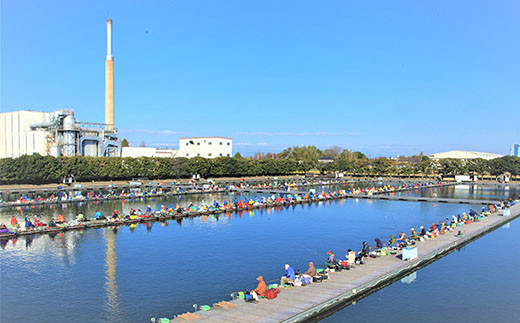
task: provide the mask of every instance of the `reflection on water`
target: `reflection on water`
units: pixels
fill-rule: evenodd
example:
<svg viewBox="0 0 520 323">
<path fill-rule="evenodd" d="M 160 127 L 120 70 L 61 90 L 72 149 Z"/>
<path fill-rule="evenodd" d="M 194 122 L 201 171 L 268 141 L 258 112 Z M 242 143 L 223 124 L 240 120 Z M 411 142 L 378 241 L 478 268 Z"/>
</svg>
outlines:
<svg viewBox="0 0 520 323">
<path fill-rule="evenodd" d="M 116 236 L 117 229 L 109 229 L 105 230 L 106 248 L 105 267 L 106 271 L 105 275 L 106 281 L 105 286 L 107 297 L 107 304 L 109 316 L 107 321 L 115 321 L 119 316 L 119 300 L 118 296 L 117 275 L 117 265 L 116 242 L 115 240 Z"/>
<path fill-rule="evenodd" d="M 448 198 L 469 199 L 500 200 L 504 200 L 510 198 L 517 198 L 520 193 L 520 185 L 502 186 L 482 184 L 460 184 L 456 185 L 443 187 L 430 188 L 419 190 L 415 190 L 400 192 L 388 193 L 389 195 L 396 196 L 430 197 Z"/>
<path fill-rule="evenodd" d="M 406 284 L 408 285 L 413 283 L 417 281 L 417 271 L 414 272 L 401 279 L 401 283 Z"/>
</svg>

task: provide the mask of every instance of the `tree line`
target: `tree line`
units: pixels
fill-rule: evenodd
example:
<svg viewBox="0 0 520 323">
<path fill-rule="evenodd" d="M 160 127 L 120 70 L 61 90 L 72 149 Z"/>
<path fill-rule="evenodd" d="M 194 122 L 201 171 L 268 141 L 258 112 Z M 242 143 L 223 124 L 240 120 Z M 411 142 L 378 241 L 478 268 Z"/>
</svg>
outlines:
<svg viewBox="0 0 520 323">
<path fill-rule="evenodd" d="M 279 154 L 257 155 L 250 158 L 244 158 L 238 153 L 233 157 L 221 157 L 213 159 L 207 159 L 200 157 L 189 158 L 129 157 L 60 157 L 42 156 L 37 154 L 11 158 L 0 159 L 0 184 L 35 184 L 60 182 L 62 178 L 72 174 L 77 181 L 128 180 L 139 178 L 157 179 L 162 178 L 190 178 L 194 173 L 206 178 L 254 176 L 269 176 L 301 174 L 313 170 L 320 173 L 343 172 L 351 174 L 375 176 L 380 175 L 397 175 L 401 176 L 422 175 L 450 175 L 469 174 L 498 176 L 508 172 L 514 176 L 520 175 L 520 157 L 507 156 L 491 160 L 477 159 L 466 161 L 451 159 L 433 161 L 422 155 L 395 159 L 381 157 L 370 159 L 362 153 L 334 147 L 322 151 L 314 146 L 288 148 Z"/>
</svg>

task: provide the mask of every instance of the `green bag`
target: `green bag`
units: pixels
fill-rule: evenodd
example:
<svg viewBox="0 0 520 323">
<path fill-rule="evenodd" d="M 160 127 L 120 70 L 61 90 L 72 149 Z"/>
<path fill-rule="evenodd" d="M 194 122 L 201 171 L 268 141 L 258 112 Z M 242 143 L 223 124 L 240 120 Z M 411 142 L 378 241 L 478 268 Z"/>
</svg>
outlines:
<svg viewBox="0 0 520 323">
<path fill-rule="evenodd" d="M 387 254 L 387 250 L 386 248 L 382 248 L 380 251 L 380 256 L 387 256 L 388 252 Z"/>
</svg>

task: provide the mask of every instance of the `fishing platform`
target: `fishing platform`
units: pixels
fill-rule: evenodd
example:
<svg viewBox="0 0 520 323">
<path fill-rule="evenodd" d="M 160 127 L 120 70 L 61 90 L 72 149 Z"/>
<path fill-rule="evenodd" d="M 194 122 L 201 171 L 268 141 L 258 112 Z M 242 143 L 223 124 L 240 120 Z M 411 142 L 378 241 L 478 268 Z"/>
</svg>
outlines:
<svg viewBox="0 0 520 323">
<path fill-rule="evenodd" d="M 498 228 L 520 216 L 520 204 L 516 204 L 509 209 L 509 216 L 501 216 L 502 211 L 495 212 L 479 221 L 456 229 L 443 235 L 417 243 L 417 258 L 406 261 L 402 260 L 402 252 L 392 255 L 375 258 L 368 258 L 364 265 L 359 265 L 348 271 L 331 273 L 329 279 L 322 282 L 303 287 L 283 288 L 277 298 L 271 300 L 261 299 L 256 303 L 247 303 L 240 299 L 231 300 L 227 302 L 228 306 L 214 306 L 208 311 L 198 311 L 177 316 L 175 321 L 192 320 L 212 322 L 301 322 L 326 316 L 335 309 L 343 307 L 364 297 L 384 286 L 440 258 L 482 236 Z M 465 232 L 464 237 L 457 237 L 455 232 L 461 230 Z"/>
</svg>

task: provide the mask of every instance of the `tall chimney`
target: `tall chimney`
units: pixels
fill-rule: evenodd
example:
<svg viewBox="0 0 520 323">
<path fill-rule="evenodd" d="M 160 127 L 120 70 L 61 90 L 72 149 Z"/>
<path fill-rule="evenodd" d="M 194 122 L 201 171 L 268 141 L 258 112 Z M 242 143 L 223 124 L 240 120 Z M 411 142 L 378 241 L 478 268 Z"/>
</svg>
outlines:
<svg viewBox="0 0 520 323">
<path fill-rule="evenodd" d="M 113 68 L 114 64 L 112 52 L 112 20 L 107 18 L 107 54 L 105 64 L 105 116 L 105 124 L 107 124 L 107 130 L 114 130 L 114 97 L 113 74 Z"/>
</svg>

